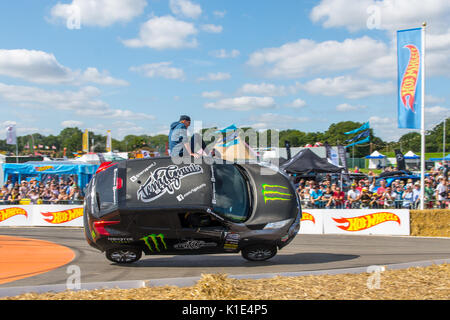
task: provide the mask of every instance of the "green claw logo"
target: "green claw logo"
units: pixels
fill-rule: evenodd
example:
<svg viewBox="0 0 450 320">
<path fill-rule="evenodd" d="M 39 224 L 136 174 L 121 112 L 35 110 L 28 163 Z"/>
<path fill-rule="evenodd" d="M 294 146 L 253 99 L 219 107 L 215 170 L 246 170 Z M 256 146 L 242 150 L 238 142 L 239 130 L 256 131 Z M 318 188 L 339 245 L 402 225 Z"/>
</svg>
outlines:
<svg viewBox="0 0 450 320">
<path fill-rule="evenodd" d="M 267 201 L 277 201 L 275 200 L 283 201 L 287 201 L 291 200 L 292 194 L 286 192 L 285 190 L 289 190 L 288 188 L 284 186 L 276 185 L 263 184 L 262 187 L 262 195 L 263 193 L 265 203 L 267 203 Z"/>
<path fill-rule="evenodd" d="M 152 253 L 154 251 L 153 247 L 159 252 L 160 252 L 160 249 L 158 244 L 158 240 L 159 238 L 161 242 L 164 247 L 164 249 L 167 249 L 166 243 L 164 241 L 164 235 L 162 234 L 157 234 L 159 235 L 153 234 L 152 234 L 139 239 L 142 240 L 143 240 Z M 150 238 L 152 241 L 151 243 L 149 240 Z"/>
</svg>

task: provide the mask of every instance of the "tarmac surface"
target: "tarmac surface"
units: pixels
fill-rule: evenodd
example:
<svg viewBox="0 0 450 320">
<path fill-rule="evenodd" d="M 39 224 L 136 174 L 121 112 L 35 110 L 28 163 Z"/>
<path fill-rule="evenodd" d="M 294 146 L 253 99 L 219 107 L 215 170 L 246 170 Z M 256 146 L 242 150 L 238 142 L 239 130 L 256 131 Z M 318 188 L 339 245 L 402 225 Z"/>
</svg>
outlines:
<svg viewBox="0 0 450 320">
<path fill-rule="evenodd" d="M 61 228 L 53 227 L 19 228 L 1 227 L 0 238 L 11 240 L 1 244 L 0 250 L 16 250 L 12 245 L 16 240 L 19 245 L 30 239 L 36 239 L 34 249 L 53 242 L 54 246 L 53 256 L 54 266 L 36 270 L 37 264 L 42 262 L 42 257 L 30 256 L 34 248 L 25 249 L 23 254 L 27 255 L 29 267 L 35 267 L 33 272 L 18 268 L 18 262 L 23 267 L 25 260 L 12 257 L 0 256 L 0 288 L 65 284 L 75 269 L 79 270 L 82 283 L 197 277 L 204 273 L 225 273 L 231 275 L 240 275 L 269 274 L 355 268 L 444 259 L 450 259 L 450 238 L 400 237 L 394 236 L 298 235 L 291 244 L 284 248 L 273 258 L 264 262 L 249 262 L 237 254 L 197 255 L 171 256 L 167 255 L 151 256 L 143 256 L 138 262 L 125 266 L 112 263 L 106 259 L 103 253 L 89 246 L 85 240 L 82 228 Z M 16 274 L 10 274 L 13 269 Z"/>
</svg>

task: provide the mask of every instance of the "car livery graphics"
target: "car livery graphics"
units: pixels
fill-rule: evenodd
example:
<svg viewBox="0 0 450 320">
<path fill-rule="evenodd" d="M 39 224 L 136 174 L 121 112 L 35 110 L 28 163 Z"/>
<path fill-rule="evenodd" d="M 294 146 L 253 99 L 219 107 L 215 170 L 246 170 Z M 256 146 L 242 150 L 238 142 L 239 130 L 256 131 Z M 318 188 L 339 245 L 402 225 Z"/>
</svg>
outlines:
<svg viewBox="0 0 450 320">
<path fill-rule="evenodd" d="M 264 202 L 267 203 L 267 201 L 290 201 L 292 198 L 292 194 L 287 192 L 290 189 L 284 186 L 278 185 L 263 184 L 262 187 L 262 193 L 264 197 Z"/>
<path fill-rule="evenodd" d="M 167 167 L 161 167 L 153 171 L 145 183 L 137 190 L 137 198 L 144 202 L 150 202 L 157 199 L 166 193 L 172 194 L 181 187 L 181 180 L 188 176 L 203 173 L 203 168 L 200 166 L 195 164 L 191 164 L 186 166 L 180 167 L 177 165 L 171 165 Z"/>
<path fill-rule="evenodd" d="M 153 234 L 151 234 L 141 238 L 140 240 L 143 240 L 151 252 L 154 252 L 155 249 L 157 252 L 161 252 L 162 248 L 167 249 L 167 246 L 164 240 L 164 235 L 162 234 L 157 234 L 159 235 Z"/>
<path fill-rule="evenodd" d="M 180 250 L 186 249 L 191 250 L 196 250 L 207 247 L 216 247 L 217 245 L 217 243 L 211 242 L 207 242 L 200 240 L 186 240 L 185 242 L 179 243 L 174 245 L 174 248 Z"/>
</svg>

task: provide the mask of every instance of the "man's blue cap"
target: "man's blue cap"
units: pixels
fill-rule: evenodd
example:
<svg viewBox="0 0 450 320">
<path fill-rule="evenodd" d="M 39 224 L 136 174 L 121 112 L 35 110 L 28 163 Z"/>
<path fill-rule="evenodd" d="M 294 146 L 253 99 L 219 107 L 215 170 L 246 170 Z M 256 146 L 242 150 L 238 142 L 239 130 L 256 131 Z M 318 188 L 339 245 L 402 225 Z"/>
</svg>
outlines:
<svg viewBox="0 0 450 320">
<path fill-rule="evenodd" d="M 186 115 L 182 115 L 181 117 L 180 115 L 180 120 L 178 121 L 184 121 L 182 120 L 191 121 L 191 118 L 190 117 Z"/>
</svg>

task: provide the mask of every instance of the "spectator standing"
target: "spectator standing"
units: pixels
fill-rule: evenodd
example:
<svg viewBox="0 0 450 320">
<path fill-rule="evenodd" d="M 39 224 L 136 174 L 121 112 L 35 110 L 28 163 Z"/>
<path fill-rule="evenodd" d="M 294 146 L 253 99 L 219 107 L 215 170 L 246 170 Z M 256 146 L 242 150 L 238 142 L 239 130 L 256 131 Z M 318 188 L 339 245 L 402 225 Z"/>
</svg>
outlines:
<svg viewBox="0 0 450 320">
<path fill-rule="evenodd" d="M 436 188 L 436 198 L 437 202 L 436 203 L 439 208 L 444 209 L 446 208 L 446 203 L 448 196 L 447 180 L 443 177 L 439 179 L 440 182 Z"/>
<path fill-rule="evenodd" d="M 327 210 L 333 207 L 333 193 L 330 187 L 328 186 L 327 186 L 321 198 L 322 202 Z"/>
<path fill-rule="evenodd" d="M 333 193 L 333 199 L 334 205 L 336 209 L 341 209 L 344 207 L 345 197 L 345 193 L 342 191 L 341 191 L 340 187 L 336 186 L 335 190 Z"/>
<path fill-rule="evenodd" d="M 311 196 L 310 201 L 314 208 L 322 208 L 322 203 L 321 199 L 323 194 L 323 191 L 319 188 L 320 187 L 316 184 L 310 194 Z"/>
<path fill-rule="evenodd" d="M 427 209 L 433 208 L 434 204 L 434 201 L 435 191 L 432 187 L 431 181 L 427 180 L 425 187 L 424 195 L 425 197 L 425 204 Z"/>
<path fill-rule="evenodd" d="M 404 191 L 401 185 L 398 185 L 395 191 L 394 192 L 395 194 L 394 199 L 395 203 L 395 207 L 396 209 L 400 209 L 402 207 L 403 197 L 403 193 Z"/>
<path fill-rule="evenodd" d="M 357 189 L 356 184 L 352 184 L 350 189 L 347 194 L 348 207 L 352 209 L 359 208 L 359 204 L 361 194 L 359 190 Z"/>
<path fill-rule="evenodd" d="M 405 208 L 412 209 L 413 207 L 414 202 L 413 195 L 412 187 L 410 185 L 406 187 L 406 191 L 402 194 L 403 202 L 402 207 Z"/>
<path fill-rule="evenodd" d="M 360 198 L 361 202 L 361 206 L 363 209 L 367 209 L 370 208 L 371 196 L 368 192 L 368 188 L 364 187 L 362 190 Z"/>
<path fill-rule="evenodd" d="M 416 182 L 414 185 L 413 194 L 413 204 L 414 208 L 418 208 L 420 201 L 420 182 Z"/>
</svg>

